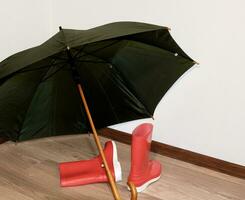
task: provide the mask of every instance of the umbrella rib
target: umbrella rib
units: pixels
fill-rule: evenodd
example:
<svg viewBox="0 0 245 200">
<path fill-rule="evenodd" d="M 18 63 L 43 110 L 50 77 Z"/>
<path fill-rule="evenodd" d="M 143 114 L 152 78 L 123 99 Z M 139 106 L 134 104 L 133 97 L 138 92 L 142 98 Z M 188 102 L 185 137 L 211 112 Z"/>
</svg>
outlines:
<svg viewBox="0 0 245 200">
<path fill-rule="evenodd" d="M 78 62 L 85 63 L 83 62 L 92 63 L 99 63 L 110 64 L 112 63 L 102 61 L 98 61 L 88 60 L 76 60 L 76 62 Z"/>
<path fill-rule="evenodd" d="M 73 58 L 76 58 L 84 49 L 86 45 L 87 47 L 87 44 L 86 44 L 82 46 L 82 48 L 77 51 Z"/>
<path fill-rule="evenodd" d="M 115 44 L 120 42 L 122 40 L 118 40 L 114 41 L 111 43 L 103 47 L 97 49 L 88 53 L 86 51 L 82 51 L 86 54 L 84 55 L 79 56 L 81 57 L 74 57 L 74 59 L 79 58 L 81 58 L 87 55 L 87 54 L 91 54 L 92 56 L 92 54 L 104 49 L 109 47 Z M 84 48 L 81 49 L 84 50 Z"/>
<path fill-rule="evenodd" d="M 160 49 L 164 51 L 171 52 L 169 53 L 175 54 L 176 52 L 177 51 L 173 51 L 169 49 L 165 49 L 167 48 L 165 46 L 164 48 L 156 44 L 154 44 L 146 42 L 142 42 L 141 40 L 137 40 L 136 38 L 134 39 L 130 34 L 130 37 L 129 35 L 127 39 L 126 37 L 127 40 L 132 41 L 143 44 L 152 46 Z M 185 59 L 190 60 L 193 62 L 195 61 L 187 55 L 180 47 L 175 41 L 172 37 L 170 33 L 169 32 L 169 36 L 171 37 L 172 42 L 174 42 L 175 47 L 179 49 L 180 49 L 182 55 L 179 54 L 177 55 Z"/>
<path fill-rule="evenodd" d="M 62 66 L 52 73 L 45 78 L 40 81 L 43 82 L 45 81 L 54 75 L 66 66 L 67 63 L 64 63 Z"/>
<path fill-rule="evenodd" d="M 149 116 L 149 117 L 153 117 L 151 113 L 147 107 L 142 101 L 136 94 L 134 90 L 128 82 L 124 80 L 126 79 L 124 77 L 119 71 L 120 70 L 117 70 L 117 67 L 113 67 L 116 69 L 116 71 L 122 79 L 125 85 L 127 85 L 127 86 L 130 90 L 132 94 L 140 103 L 142 105 Z M 117 66 L 116 65 L 102 58 L 90 53 L 84 52 L 88 55 L 90 55 L 94 57 L 99 58 L 99 59 L 104 61 L 104 62 L 109 64 L 113 66 Z"/>
<path fill-rule="evenodd" d="M 114 107 L 111 101 L 104 88 L 100 81 L 96 78 L 94 80 L 98 83 L 103 92 L 106 97 L 106 98 L 112 109 L 111 109 L 117 121 L 118 123 L 119 121 L 119 119 L 116 114 L 114 110 Z M 94 74 L 90 73 L 93 77 L 95 77 Z"/>
<path fill-rule="evenodd" d="M 47 68 L 60 64 L 65 63 L 63 62 L 59 62 L 61 63 L 57 63 L 50 65 L 52 66 L 48 65 L 44 65 L 40 67 L 32 69 L 27 69 L 16 72 L 17 73 L 21 73 L 33 71 L 39 70 Z"/>
<path fill-rule="evenodd" d="M 57 59 L 55 56 L 56 60 L 54 58 L 53 63 L 51 63 L 48 67 L 52 68 L 53 67 L 57 65 L 58 64 L 64 64 L 60 66 L 62 67 L 59 68 L 55 71 L 45 78 L 46 74 L 47 76 L 48 70 L 44 77 L 44 79 L 43 79 L 39 82 L 44 82 L 45 81 L 52 76 L 62 69 L 64 67 L 66 67 L 64 66 L 68 63 L 67 62 L 63 62 L 55 63 L 57 60 Z"/>
<path fill-rule="evenodd" d="M 32 102 L 35 96 L 39 86 L 40 82 L 38 82 L 35 87 L 35 89 L 31 98 L 28 106 L 27 107 L 26 111 L 25 112 L 25 117 L 24 117 L 19 130 L 19 132 L 20 134 L 22 130 L 25 122 L 26 116 L 30 108 Z M 16 140 L 19 140 L 20 136 L 21 135 L 18 135 L 18 139 Z"/>
<path fill-rule="evenodd" d="M 147 107 L 143 102 L 141 99 L 142 98 L 139 98 L 135 91 L 129 82 L 128 83 L 122 74 L 117 68 L 118 67 L 114 67 L 115 70 L 119 75 L 122 79 L 124 83 L 134 96 L 141 104 L 142 105 L 149 116 L 150 117 L 152 118 L 153 117 L 151 113 Z M 116 66 L 115 64 L 112 65 Z"/>
</svg>

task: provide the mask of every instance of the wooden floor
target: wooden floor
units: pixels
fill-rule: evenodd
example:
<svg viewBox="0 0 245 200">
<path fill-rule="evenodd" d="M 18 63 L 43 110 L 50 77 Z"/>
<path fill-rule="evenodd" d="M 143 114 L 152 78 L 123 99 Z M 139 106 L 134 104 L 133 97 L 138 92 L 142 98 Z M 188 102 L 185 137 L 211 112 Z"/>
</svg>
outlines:
<svg viewBox="0 0 245 200">
<path fill-rule="evenodd" d="M 10 142 L 0 145 L 0 200 L 91 200 L 95 199 L 100 200 L 108 200 L 113 199 L 107 184 L 96 184 L 79 187 L 63 188 L 59 187 L 59 174 L 57 166 L 59 162 L 88 159 L 96 155 L 97 153 L 92 136 L 84 135 L 77 135 L 75 136 L 66 136 L 29 141 L 16 144 Z M 158 182 L 153 184 L 143 193 L 139 194 L 139 200 L 235 200 L 245 200 L 245 180 L 229 176 L 203 168 L 180 161 L 152 153 L 152 158 L 159 160 L 163 166 L 163 173 L 161 178 Z M 119 156 L 123 170 L 123 181 L 119 183 L 119 189 L 123 199 L 129 199 L 129 193 L 126 188 L 126 181 L 130 166 L 130 146 L 117 142 Z M 102 137 L 103 143 L 107 140 Z"/>
</svg>

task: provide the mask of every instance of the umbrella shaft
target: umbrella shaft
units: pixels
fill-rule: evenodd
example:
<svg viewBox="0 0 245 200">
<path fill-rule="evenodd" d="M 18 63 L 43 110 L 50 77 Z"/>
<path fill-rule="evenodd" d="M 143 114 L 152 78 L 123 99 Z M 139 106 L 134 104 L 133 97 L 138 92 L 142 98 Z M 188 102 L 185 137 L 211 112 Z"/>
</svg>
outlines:
<svg viewBox="0 0 245 200">
<path fill-rule="evenodd" d="M 67 48 L 66 52 L 67 50 L 68 60 L 68 61 L 70 65 L 71 70 L 73 79 L 76 84 L 79 84 L 81 80 L 80 74 L 79 73 L 74 63 L 74 60 L 72 56 L 69 48 Z"/>
<path fill-rule="evenodd" d="M 94 139 L 98 149 L 104 165 L 107 176 L 108 179 L 112 190 L 113 195 L 115 199 L 116 200 L 121 200 L 115 181 L 112 175 L 105 157 L 98 135 L 91 116 L 83 90 L 81 84 L 80 85 L 81 80 L 80 75 L 75 65 L 74 60 L 70 51 L 70 49 L 67 45 L 67 50 L 68 61 L 70 65 L 72 73 L 73 78 L 76 84 L 83 103 L 85 108 L 86 113 L 89 120 L 90 125 L 93 133 Z"/>
<path fill-rule="evenodd" d="M 100 141 L 95 127 L 89 110 L 84 93 L 82 89 L 82 88 L 81 84 L 77 84 L 77 87 L 78 89 L 83 102 L 88 119 L 89 119 L 90 125 L 92 129 L 93 135 L 97 146 L 99 150 L 100 156 L 101 154 L 102 159 L 106 172 L 108 178 L 115 200 L 121 200 L 117 187 L 115 183 L 115 181 L 112 175 L 105 157 Z"/>
</svg>

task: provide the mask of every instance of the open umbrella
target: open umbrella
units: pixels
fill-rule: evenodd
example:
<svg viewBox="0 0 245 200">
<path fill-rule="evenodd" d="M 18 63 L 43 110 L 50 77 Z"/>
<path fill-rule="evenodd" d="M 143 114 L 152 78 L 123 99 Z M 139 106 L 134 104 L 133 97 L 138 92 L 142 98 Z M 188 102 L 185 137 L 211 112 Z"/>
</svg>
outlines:
<svg viewBox="0 0 245 200">
<path fill-rule="evenodd" d="M 102 158 L 115 199 L 120 199 L 117 190 L 106 161 L 94 124 L 96 124 L 96 128 L 102 128 L 114 124 L 142 118 L 152 117 L 156 106 L 163 96 L 176 80 L 196 62 L 184 53 L 171 36 L 168 28 L 150 24 L 131 22 L 117 22 L 86 30 L 80 30 L 62 29 L 50 39 L 39 46 L 14 54 L 0 63 L 0 137 L 16 141 L 21 141 L 36 138 L 57 135 L 93 132 L 96 143 Z"/>
</svg>

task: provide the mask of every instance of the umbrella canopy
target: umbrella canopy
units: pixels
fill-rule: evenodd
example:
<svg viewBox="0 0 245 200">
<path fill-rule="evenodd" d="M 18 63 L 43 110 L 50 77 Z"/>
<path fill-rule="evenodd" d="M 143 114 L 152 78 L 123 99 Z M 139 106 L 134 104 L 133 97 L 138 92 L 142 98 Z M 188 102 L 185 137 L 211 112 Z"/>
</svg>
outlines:
<svg viewBox="0 0 245 200">
<path fill-rule="evenodd" d="M 8 138 L 15 141 L 56 135 L 82 133 L 90 132 L 90 126 L 73 78 L 77 76 L 72 74 L 71 65 L 76 66 L 85 95 L 96 127 L 101 128 L 111 125 L 128 121 L 152 116 L 157 105 L 165 93 L 182 74 L 196 63 L 179 47 L 170 34 L 168 28 L 149 24 L 133 22 L 117 22 L 86 30 L 79 30 L 63 29 L 41 45 L 18 53 L 6 59 L 0 63 L 0 137 Z M 66 54 L 68 48 L 70 55 Z"/>
</svg>

